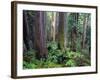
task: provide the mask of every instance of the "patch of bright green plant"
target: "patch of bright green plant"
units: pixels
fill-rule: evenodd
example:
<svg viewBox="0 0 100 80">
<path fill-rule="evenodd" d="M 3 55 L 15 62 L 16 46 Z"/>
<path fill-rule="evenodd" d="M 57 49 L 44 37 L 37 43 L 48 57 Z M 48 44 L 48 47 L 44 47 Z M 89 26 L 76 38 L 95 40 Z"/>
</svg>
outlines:
<svg viewBox="0 0 100 80">
<path fill-rule="evenodd" d="M 70 59 L 70 60 L 67 61 L 65 65 L 69 67 L 75 67 L 76 65 L 76 64 L 75 60 Z"/>
</svg>

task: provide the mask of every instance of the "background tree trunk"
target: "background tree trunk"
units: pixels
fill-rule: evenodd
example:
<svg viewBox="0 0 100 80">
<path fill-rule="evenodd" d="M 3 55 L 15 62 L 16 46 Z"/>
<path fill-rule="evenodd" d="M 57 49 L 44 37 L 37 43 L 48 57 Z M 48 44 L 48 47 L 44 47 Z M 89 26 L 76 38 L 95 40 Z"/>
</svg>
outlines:
<svg viewBox="0 0 100 80">
<path fill-rule="evenodd" d="M 29 43 L 30 41 L 30 36 L 29 38 L 30 33 L 28 21 L 28 16 L 26 11 L 24 11 L 23 14 L 23 39 L 26 46 L 27 50 L 31 49 L 31 44 Z"/>
<path fill-rule="evenodd" d="M 82 47 L 84 50 L 85 46 L 86 36 L 87 24 L 88 20 L 87 22 L 87 15 L 84 15 L 83 28 L 83 34 L 82 39 L 83 37 L 82 41 L 83 39 L 82 43 Z"/>
<path fill-rule="evenodd" d="M 63 12 L 59 12 L 59 19 L 58 32 L 58 44 L 62 51 L 64 48 L 64 13 Z"/>
<path fill-rule="evenodd" d="M 77 40 L 77 35 L 78 31 L 77 33 L 78 20 L 78 13 L 72 13 L 73 21 L 73 23 L 71 33 L 71 50 L 76 52 L 76 46 L 77 42 L 76 44 Z"/>
<path fill-rule="evenodd" d="M 47 53 L 46 42 L 45 35 L 44 31 L 45 33 L 44 22 L 44 12 L 37 12 L 36 16 L 35 20 L 36 18 L 35 23 L 36 21 L 35 26 L 36 24 L 35 29 L 35 44 L 37 52 L 36 58 L 37 57 L 39 59 L 43 58 L 47 58 Z"/>
<path fill-rule="evenodd" d="M 68 42 L 67 37 L 68 25 L 68 18 L 69 14 L 67 13 L 65 14 L 64 15 L 64 48 L 67 49 L 67 44 Z"/>
<path fill-rule="evenodd" d="M 53 41 L 55 41 L 55 36 L 56 32 L 55 34 L 56 30 L 55 32 L 56 28 L 56 12 L 53 12 L 52 17 L 52 31 Z"/>
</svg>

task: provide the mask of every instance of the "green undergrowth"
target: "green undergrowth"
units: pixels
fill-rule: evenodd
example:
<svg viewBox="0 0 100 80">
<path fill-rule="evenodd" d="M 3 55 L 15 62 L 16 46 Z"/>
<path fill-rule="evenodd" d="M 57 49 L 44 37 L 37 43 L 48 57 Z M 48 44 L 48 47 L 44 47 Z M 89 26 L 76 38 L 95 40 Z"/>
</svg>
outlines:
<svg viewBox="0 0 100 80">
<path fill-rule="evenodd" d="M 36 51 L 34 50 L 29 50 L 28 52 L 24 53 L 23 62 L 23 68 L 26 69 L 30 69 L 45 68 L 53 68 L 66 67 L 70 67 L 85 66 L 90 66 L 90 61 L 89 57 L 88 59 L 86 55 L 82 54 L 83 53 L 76 51 L 78 52 L 74 52 L 70 50 L 70 48 L 65 49 L 63 50 L 59 49 L 58 44 L 55 42 L 49 42 L 47 45 L 48 51 L 48 55 L 47 59 L 39 59 L 41 60 L 36 59 L 35 55 Z"/>
</svg>

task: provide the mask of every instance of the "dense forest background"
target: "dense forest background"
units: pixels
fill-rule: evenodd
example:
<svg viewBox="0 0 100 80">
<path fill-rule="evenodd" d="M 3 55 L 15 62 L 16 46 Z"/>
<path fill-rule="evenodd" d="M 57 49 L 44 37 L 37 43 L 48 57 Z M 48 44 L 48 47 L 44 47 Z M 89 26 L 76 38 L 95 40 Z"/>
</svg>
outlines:
<svg viewBox="0 0 100 80">
<path fill-rule="evenodd" d="M 83 66 L 90 66 L 91 64 L 91 26 L 91 14 L 89 13 L 80 13 L 62 12 L 53 12 L 39 11 L 23 10 L 23 68 L 25 69 L 44 68 L 64 67 L 68 67 Z"/>
</svg>

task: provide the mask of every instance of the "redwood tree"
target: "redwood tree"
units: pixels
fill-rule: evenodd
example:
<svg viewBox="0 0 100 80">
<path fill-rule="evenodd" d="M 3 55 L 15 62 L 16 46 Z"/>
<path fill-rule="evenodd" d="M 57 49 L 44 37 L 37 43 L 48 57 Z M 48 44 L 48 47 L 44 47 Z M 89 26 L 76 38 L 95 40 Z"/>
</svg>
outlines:
<svg viewBox="0 0 100 80">
<path fill-rule="evenodd" d="M 59 46 L 63 51 L 64 47 L 64 13 L 63 12 L 59 12 L 59 19 L 58 32 L 58 42 Z"/>
<path fill-rule="evenodd" d="M 47 50 L 46 45 L 45 32 L 44 19 L 44 12 L 38 11 L 37 11 L 35 15 L 36 15 L 35 18 L 35 25 L 34 23 L 35 27 L 35 46 L 37 53 L 36 52 L 36 57 L 39 59 L 43 58 L 47 58 Z"/>
</svg>

